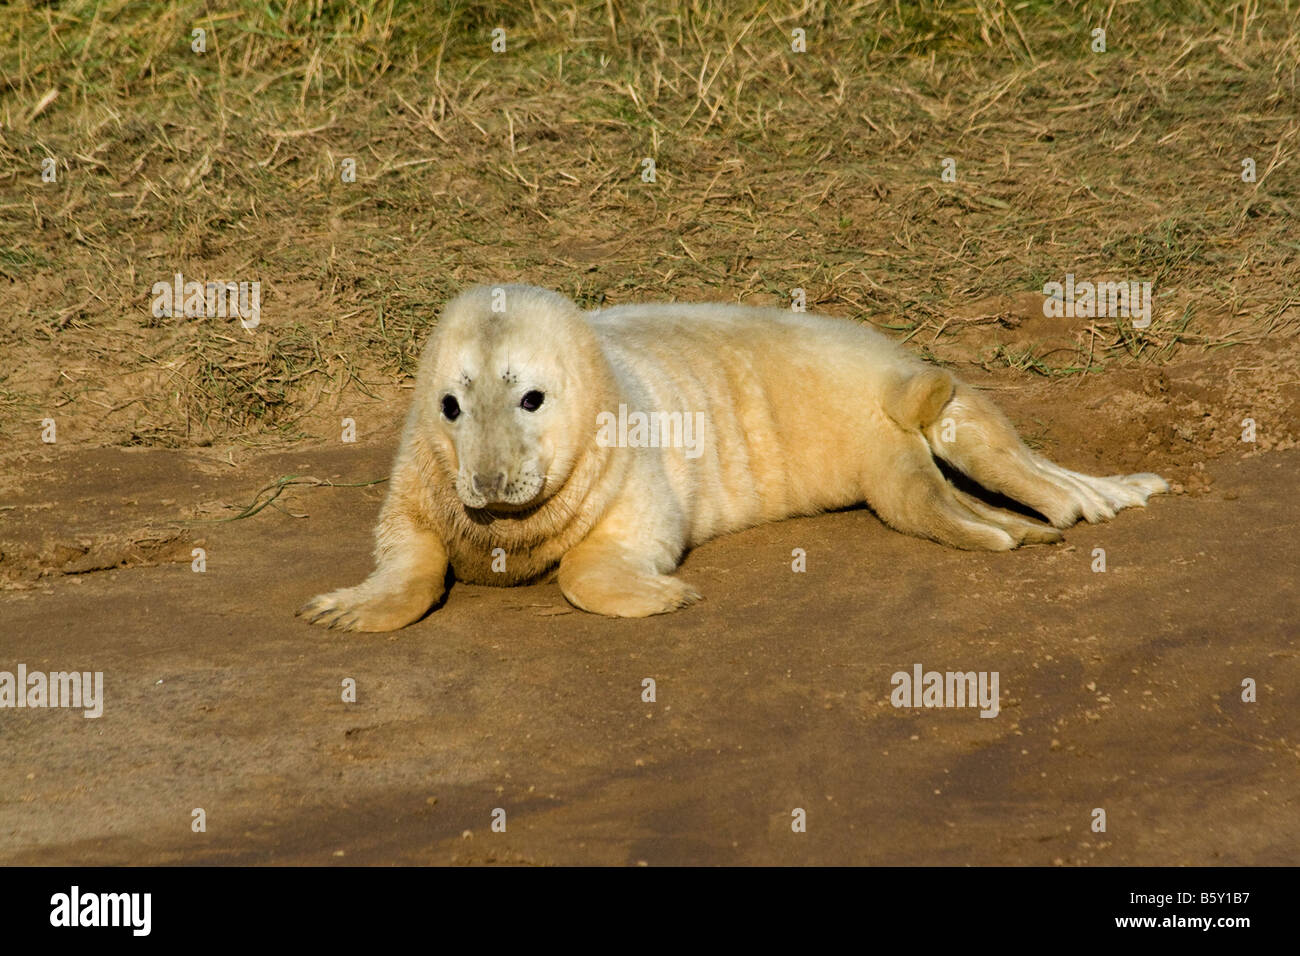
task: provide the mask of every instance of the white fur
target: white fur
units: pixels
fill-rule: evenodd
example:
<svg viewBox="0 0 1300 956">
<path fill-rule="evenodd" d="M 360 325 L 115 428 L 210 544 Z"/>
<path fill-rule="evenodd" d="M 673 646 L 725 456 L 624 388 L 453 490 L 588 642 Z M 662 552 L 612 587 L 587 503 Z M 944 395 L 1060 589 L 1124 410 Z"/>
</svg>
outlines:
<svg viewBox="0 0 1300 956">
<path fill-rule="evenodd" d="M 1054 528 L 990 506 L 948 484 L 933 460 L 938 457 L 991 490 L 1033 507 L 1057 527 L 1107 519 L 1168 486 L 1154 474 L 1097 478 L 1069 471 L 1029 451 L 988 399 L 863 324 L 814 315 L 727 305 L 632 305 L 585 313 L 554 292 L 522 286 L 471 289 L 450 303 L 423 353 L 414 396 L 377 532 L 376 571 L 361 585 L 316 597 L 301 610 L 316 623 L 355 630 L 389 630 L 417 620 L 443 595 L 448 566 L 459 579 L 491 584 L 520 584 L 559 566 L 559 586 L 572 604 L 615 616 L 642 616 L 671 610 L 699 599 L 695 591 L 671 574 L 687 549 L 718 535 L 762 522 L 866 502 L 892 527 L 961 548 L 1001 550 L 1061 538 Z M 698 415 L 706 425 L 697 447 L 609 447 L 598 441 L 600 413 L 617 413 L 621 404 L 633 411 Z M 520 408 L 521 397 L 534 390 L 546 397 L 536 412 Z M 455 422 L 441 412 L 448 394 L 461 406 Z"/>
</svg>

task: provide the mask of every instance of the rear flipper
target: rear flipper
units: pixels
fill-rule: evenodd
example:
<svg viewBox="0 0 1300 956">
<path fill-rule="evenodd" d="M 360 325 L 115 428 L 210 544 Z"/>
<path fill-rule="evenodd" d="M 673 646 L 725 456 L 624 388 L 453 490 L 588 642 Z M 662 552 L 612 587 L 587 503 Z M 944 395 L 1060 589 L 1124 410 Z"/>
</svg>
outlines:
<svg viewBox="0 0 1300 956">
<path fill-rule="evenodd" d="M 865 489 L 867 501 L 885 522 L 897 530 L 934 540 L 959 549 L 1002 551 L 1033 543 L 1047 543 L 1061 540 L 1060 532 L 1048 526 L 990 506 L 953 486 L 940 471 L 924 438 L 915 430 L 899 433 L 888 449 L 888 470 L 882 478 Z"/>
<path fill-rule="evenodd" d="M 1042 514 L 1057 528 L 1069 527 L 1081 518 L 1094 523 L 1112 518 L 1122 508 L 1145 505 L 1150 495 L 1169 491 L 1166 481 L 1151 473 L 1097 477 L 1070 471 L 1030 451 L 1021 441 L 1012 426 L 992 402 L 965 384 L 957 384 L 950 398 L 931 421 L 920 426 L 933 454 L 988 489 L 1025 504 Z"/>
</svg>

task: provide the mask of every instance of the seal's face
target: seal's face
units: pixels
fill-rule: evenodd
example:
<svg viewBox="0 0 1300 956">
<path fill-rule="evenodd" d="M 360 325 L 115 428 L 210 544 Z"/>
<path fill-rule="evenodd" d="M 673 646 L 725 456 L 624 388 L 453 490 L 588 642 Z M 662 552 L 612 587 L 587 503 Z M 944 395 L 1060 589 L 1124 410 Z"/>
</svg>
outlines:
<svg viewBox="0 0 1300 956">
<path fill-rule="evenodd" d="M 506 286 L 473 290 L 451 303 L 440 322 L 433 366 L 433 384 L 424 413 L 460 501 L 467 508 L 498 512 L 523 511 L 541 504 L 558 490 L 570 473 L 585 436 L 580 363 L 575 362 L 574 333 L 587 331 L 574 305 L 561 297 L 524 287 Z"/>
<path fill-rule="evenodd" d="M 466 507 L 478 509 L 503 506 L 516 508 L 534 505 L 544 497 L 555 450 L 547 435 L 547 423 L 555 417 L 555 390 L 547 376 L 531 369 L 503 367 L 498 361 L 479 368 L 462 374 L 459 382 L 446 389 L 439 400 L 438 412 L 441 429 L 453 446 L 458 466 L 454 481 L 457 494 Z"/>
</svg>

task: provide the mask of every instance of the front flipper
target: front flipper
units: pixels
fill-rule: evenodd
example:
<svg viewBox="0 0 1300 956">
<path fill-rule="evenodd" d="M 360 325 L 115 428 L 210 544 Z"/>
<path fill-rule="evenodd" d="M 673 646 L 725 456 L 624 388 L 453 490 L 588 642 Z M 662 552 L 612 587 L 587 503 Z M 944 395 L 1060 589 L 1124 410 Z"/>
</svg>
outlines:
<svg viewBox="0 0 1300 956">
<path fill-rule="evenodd" d="M 399 629 L 421 618 L 445 594 L 448 563 L 444 545 L 437 535 L 402 522 L 381 525 L 380 540 L 385 542 L 378 552 L 376 570 L 360 585 L 317 595 L 296 612 L 313 624 L 346 631 L 381 632 Z"/>
<path fill-rule="evenodd" d="M 565 555 L 560 564 L 558 582 L 564 596 L 574 605 L 589 612 L 616 617 L 643 617 L 670 612 L 700 601 L 701 595 L 680 579 L 659 572 L 650 558 L 640 555 L 614 539 L 588 538 Z"/>
</svg>

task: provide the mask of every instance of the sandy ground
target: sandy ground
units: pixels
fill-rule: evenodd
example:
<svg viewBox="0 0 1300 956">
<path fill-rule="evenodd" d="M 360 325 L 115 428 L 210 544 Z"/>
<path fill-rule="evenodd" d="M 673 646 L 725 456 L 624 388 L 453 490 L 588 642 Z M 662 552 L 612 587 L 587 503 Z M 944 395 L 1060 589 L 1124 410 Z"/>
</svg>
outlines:
<svg viewBox="0 0 1300 956">
<path fill-rule="evenodd" d="M 1096 421 L 1091 432 L 1051 426 L 1049 451 L 1069 466 L 1104 471 L 1162 469 L 1182 491 L 1105 525 L 1073 528 L 1065 544 L 996 555 L 962 553 L 891 532 L 866 508 L 773 524 L 712 542 L 691 554 L 682 570 L 707 600 L 675 615 L 637 621 L 606 620 L 570 609 L 553 582 L 513 590 L 455 585 L 444 608 L 393 635 L 345 636 L 305 626 L 292 611 L 312 593 L 357 581 L 369 571 L 369 535 L 385 487 L 295 487 L 253 518 L 215 523 L 282 474 L 358 483 L 384 475 L 397 440 L 392 428 L 356 443 L 274 452 L 30 446 L 5 458 L 0 669 L 102 670 L 107 690 L 102 718 L 53 709 L 0 711 L 0 861 L 7 864 L 286 863 L 1290 864 L 1300 859 L 1300 756 L 1296 562 L 1298 449 L 1232 451 L 1204 464 L 1173 455 L 1177 429 L 1144 416 Z M 971 709 L 897 710 L 889 704 L 892 673 L 925 669 L 998 671 L 1002 713 L 987 720 Z M 1000 395 L 1018 421 L 1086 422 L 1090 404 L 1124 409 L 1115 382 L 1089 384 L 1046 405 L 1035 392 Z M 807 573 L 791 572 L 791 549 L 807 550 Z M 1241 681 L 1257 681 L 1258 702 L 1241 702 Z M 793 809 L 807 811 L 807 833 L 791 832 Z M 191 832 L 192 809 L 206 811 L 207 832 Z M 1092 572 L 1093 548 L 1106 549 L 1107 572 Z M 506 833 L 490 831 L 493 809 L 506 810 Z M 191 570 L 192 547 L 207 552 L 206 572 Z M 357 703 L 342 702 L 344 678 L 356 679 Z M 1106 833 L 1089 830 L 1097 807 L 1107 810 Z M 657 701 L 641 701 L 643 678 L 655 678 Z"/>
</svg>

